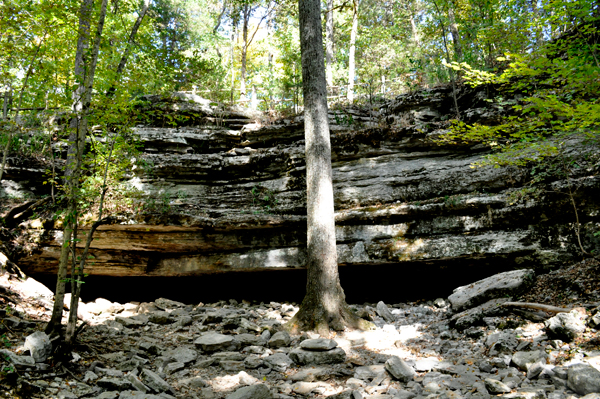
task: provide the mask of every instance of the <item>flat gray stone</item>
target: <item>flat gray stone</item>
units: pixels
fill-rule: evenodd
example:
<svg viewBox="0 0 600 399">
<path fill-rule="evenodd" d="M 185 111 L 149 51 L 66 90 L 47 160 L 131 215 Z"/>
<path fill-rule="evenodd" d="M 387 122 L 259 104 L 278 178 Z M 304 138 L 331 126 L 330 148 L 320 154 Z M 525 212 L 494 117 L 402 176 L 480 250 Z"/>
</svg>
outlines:
<svg viewBox="0 0 600 399">
<path fill-rule="evenodd" d="M 238 389 L 233 393 L 227 396 L 226 395 L 226 399 L 272 399 L 273 396 L 269 389 L 266 385 L 262 384 L 257 384 Z"/>
<path fill-rule="evenodd" d="M 149 387 L 155 391 L 160 393 L 161 392 L 170 391 L 171 389 L 170 385 L 165 381 L 156 373 L 148 369 L 143 369 L 141 373 L 141 377 L 144 383 Z"/>
<path fill-rule="evenodd" d="M 95 399 L 115 399 L 119 398 L 120 394 L 120 392 L 116 391 L 106 391 L 95 397 Z"/>
<path fill-rule="evenodd" d="M 138 316 L 127 317 L 123 317 L 119 316 L 115 317 L 115 321 L 121 324 L 125 327 L 130 328 L 138 328 L 143 326 L 147 324 L 148 322 L 148 317 L 145 315 L 136 315 Z"/>
<path fill-rule="evenodd" d="M 156 324 L 163 325 L 171 324 L 175 322 L 174 318 L 171 317 L 168 312 L 162 311 L 157 311 L 149 313 L 148 314 L 148 318 L 149 322 Z"/>
<path fill-rule="evenodd" d="M 316 339 L 308 339 L 301 342 L 300 347 L 305 350 L 316 351 L 328 351 L 333 349 L 338 346 L 337 342 L 331 339 L 318 338 Z"/>
<path fill-rule="evenodd" d="M 186 347 L 180 347 L 167 351 L 164 355 L 176 361 L 187 365 L 195 361 L 198 357 L 198 353 L 196 350 Z"/>
<path fill-rule="evenodd" d="M 293 363 L 289 356 L 283 353 L 276 353 L 265 358 L 264 359 L 264 363 L 271 367 L 274 371 L 282 372 L 286 371 Z"/>
<path fill-rule="evenodd" d="M 154 303 L 157 307 L 162 309 L 164 310 L 169 309 L 173 309 L 185 307 L 186 305 L 180 302 L 175 301 L 164 298 L 158 298 L 158 299 L 154 301 Z"/>
<path fill-rule="evenodd" d="M 511 392 L 511 388 L 502 382 L 498 380 L 490 378 L 485 378 L 484 381 L 485 386 L 489 393 L 494 394 L 498 394 L 509 393 Z"/>
<path fill-rule="evenodd" d="M 20 356 L 9 350 L 4 349 L 0 349 L 0 355 L 6 355 L 11 363 L 16 367 L 35 367 L 35 359 L 31 356 Z"/>
<path fill-rule="evenodd" d="M 305 350 L 301 348 L 296 348 L 289 352 L 289 357 L 296 363 L 300 365 L 308 365 L 331 364 L 341 363 L 345 361 L 346 357 L 345 351 L 341 348 L 337 348 L 327 351 L 323 351 Z"/>
<path fill-rule="evenodd" d="M 484 324 L 483 321 L 485 317 L 491 317 L 499 315 L 505 312 L 505 308 L 501 308 L 501 304 L 510 300 L 510 298 L 496 298 L 475 307 L 463 311 L 452 316 L 450 320 L 450 326 L 460 331 L 464 330 L 470 327 Z"/>
<path fill-rule="evenodd" d="M 129 381 L 124 378 L 116 377 L 104 377 L 95 383 L 100 387 L 109 390 L 122 391 L 131 389 L 132 385 Z"/>
<path fill-rule="evenodd" d="M 330 369 L 325 367 L 313 367 L 301 370 L 291 376 L 290 379 L 293 381 L 298 381 L 313 382 L 313 381 L 326 379 L 331 373 Z"/>
<path fill-rule="evenodd" d="M 501 273 L 478 281 L 468 285 L 456 288 L 453 293 L 448 298 L 454 311 L 461 311 L 479 305 L 491 299 L 502 297 L 507 295 L 512 296 L 517 295 L 531 287 L 535 278 L 535 272 L 531 269 L 522 269 Z"/>
<path fill-rule="evenodd" d="M 403 382 L 407 382 L 411 381 L 416 374 L 415 370 L 403 360 L 396 356 L 393 356 L 385 362 L 385 368 L 394 378 Z"/>
<path fill-rule="evenodd" d="M 262 346 L 266 345 L 266 340 L 265 340 L 260 336 L 259 336 L 252 334 L 246 333 L 242 333 L 244 334 L 239 334 L 235 336 L 235 339 L 239 341 L 241 345 L 242 348 L 248 346 Z"/>
<path fill-rule="evenodd" d="M 500 398 L 511 399 L 547 399 L 546 392 L 542 389 L 529 388 L 531 389 L 521 389 L 516 392 L 506 394 L 500 396 Z"/>
<path fill-rule="evenodd" d="M 198 388 L 202 388 L 208 386 L 207 382 L 201 377 L 193 377 L 189 378 L 186 378 L 179 381 L 180 384 L 184 385 Z"/>
<path fill-rule="evenodd" d="M 119 394 L 119 399 L 164 399 L 164 397 L 162 396 L 144 393 L 145 392 L 135 391 L 124 391 Z"/>
<path fill-rule="evenodd" d="M 510 331 L 501 331 L 503 332 L 494 333 L 490 335 L 486 338 L 486 345 L 490 348 L 488 353 L 490 357 L 497 356 L 501 354 L 512 354 L 518 345 L 518 341 L 516 337 L 514 332 Z"/>
<path fill-rule="evenodd" d="M 523 351 L 515 352 L 512 357 L 511 361 L 515 365 L 520 369 L 524 371 L 528 371 L 530 365 L 535 363 L 541 360 L 546 360 L 547 356 L 546 352 L 541 350 L 535 351 Z"/>
<path fill-rule="evenodd" d="M 268 344 L 269 347 L 274 348 L 287 347 L 291 344 L 291 339 L 289 335 L 286 331 L 278 331 L 269 339 Z"/>
<path fill-rule="evenodd" d="M 164 371 L 168 374 L 172 374 L 185 368 L 185 364 L 181 362 L 172 362 L 170 363 L 169 363 L 165 366 Z"/>
<path fill-rule="evenodd" d="M 375 365 L 360 366 L 355 368 L 354 378 L 361 380 L 368 381 L 366 380 L 372 379 L 385 372 L 386 368 L 383 364 L 379 364 Z"/>
<path fill-rule="evenodd" d="M 224 360 L 219 363 L 219 364 L 225 371 L 230 372 L 236 372 L 241 371 L 245 369 L 245 363 L 242 361 L 228 360 Z"/>
<path fill-rule="evenodd" d="M 194 341 L 194 344 L 201 349 L 206 352 L 212 352 L 230 350 L 238 350 L 240 347 L 240 343 L 231 336 L 215 333 L 209 333 L 211 334 L 206 334 L 200 337 Z"/>
</svg>

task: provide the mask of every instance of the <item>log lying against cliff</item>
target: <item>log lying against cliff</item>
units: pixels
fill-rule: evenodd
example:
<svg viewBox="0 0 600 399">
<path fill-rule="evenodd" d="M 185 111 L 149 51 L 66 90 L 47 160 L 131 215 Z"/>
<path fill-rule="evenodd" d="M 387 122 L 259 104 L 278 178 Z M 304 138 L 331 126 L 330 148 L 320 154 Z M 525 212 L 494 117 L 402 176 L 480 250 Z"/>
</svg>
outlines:
<svg viewBox="0 0 600 399">
<path fill-rule="evenodd" d="M 501 306 L 506 307 L 517 307 L 528 308 L 532 309 L 539 310 L 551 313 L 557 313 L 568 312 L 572 310 L 572 308 L 562 308 L 549 305 L 540 304 L 536 303 L 514 302 L 506 302 L 501 304 Z"/>
</svg>

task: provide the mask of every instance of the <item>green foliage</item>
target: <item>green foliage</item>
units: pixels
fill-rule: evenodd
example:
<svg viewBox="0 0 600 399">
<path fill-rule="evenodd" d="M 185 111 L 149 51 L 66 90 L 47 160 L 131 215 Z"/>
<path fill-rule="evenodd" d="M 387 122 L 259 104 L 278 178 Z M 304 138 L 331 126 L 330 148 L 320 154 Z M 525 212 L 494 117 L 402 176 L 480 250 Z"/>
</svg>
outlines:
<svg viewBox="0 0 600 399">
<path fill-rule="evenodd" d="M 273 191 L 261 186 L 254 186 L 250 191 L 251 198 L 253 207 L 258 207 L 262 208 L 262 212 L 267 213 L 272 213 L 274 209 L 277 205 L 278 201 Z"/>
<path fill-rule="evenodd" d="M 598 140 L 600 123 L 600 99 L 596 97 L 600 86 L 600 64 L 592 62 L 596 57 L 598 44 L 588 44 L 589 39 L 598 35 L 597 27 L 586 25 L 565 38 L 549 43 L 535 52 L 527 54 L 509 54 L 499 60 L 508 63 L 501 73 L 495 74 L 476 70 L 464 63 L 452 63 L 447 65 L 461 73 L 468 84 L 475 86 L 486 84 L 495 85 L 508 99 L 500 97 L 491 100 L 508 114 L 500 123 L 492 126 L 479 124 L 468 125 L 459 121 L 455 121 L 450 132 L 442 137 L 442 142 L 451 143 L 472 142 L 485 143 L 497 151 L 478 164 L 490 164 L 497 166 L 514 164 L 523 165 L 558 154 L 560 143 L 574 135 L 587 139 Z"/>
</svg>

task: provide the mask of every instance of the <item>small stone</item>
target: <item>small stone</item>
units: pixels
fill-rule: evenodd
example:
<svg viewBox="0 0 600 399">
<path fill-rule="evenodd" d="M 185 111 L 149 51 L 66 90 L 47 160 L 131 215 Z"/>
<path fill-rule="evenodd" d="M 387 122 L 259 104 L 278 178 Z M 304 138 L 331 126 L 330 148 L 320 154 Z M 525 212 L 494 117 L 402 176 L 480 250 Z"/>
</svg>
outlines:
<svg viewBox="0 0 600 399">
<path fill-rule="evenodd" d="M 530 381 L 531 380 L 539 376 L 546 368 L 546 359 L 541 359 L 532 364 L 529 364 L 527 370 L 527 377 Z"/>
<path fill-rule="evenodd" d="M 193 387 L 200 388 L 206 387 L 208 385 L 206 381 L 201 377 L 193 377 L 189 378 L 183 379 L 179 381 L 180 384 Z"/>
<path fill-rule="evenodd" d="M 383 364 L 375 364 L 377 365 L 360 366 L 355 368 L 354 378 L 357 379 L 366 381 L 372 379 L 385 372 L 386 368 Z"/>
<path fill-rule="evenodd" d="M 403 360 L 396 356 L 393 356 L 385 362 L 385 368 L 394 378 L 403 382 L 407 382 L 411 381 L 416 374 L 415 370 Z"/>
<path fill-rule="evenodd" d="M 568 313 L 560 313 L 544 322 L 549 337 L 552 338 L 560 339 L 566 342 L 571 342 L 585 331 L 587 315 L 584 308 L 576 308 Z"/>
<path fill-rule="evenodd" d="M 300 347 L 305 350 L 316 351 L 328 351 L 333 349 L 338 346 L 337 342 L 331 339 L 318 338 L 316 339 L 308 339 L 301 342 Z"/>
<path fill-rule="evenodd" d="M 242 333 L 244 334 L 239 334 L 235 336 L 235 339 L 239 341 L 241 343 L 241 347 L 252 346 L 263 346 L 265 345 L 267 341 L 262 339 L 262 337 L 247 333 Z"/>
<path fill-rule="evenodd" d="M 493 394 L 511 393 L 511 388 L 502 382 L 491 378 L 485 378 L 484 380 L 485 386 L 490 393 Z"/>
<path fill-rule="evenodd" d="M 103 377 L 102 379 L 98 380 L 96 384 L 100 387 L 106 389 L 111 390 L 122 391 L 127 390 L 132 388 L 131 383 L 123 378 L 115 377 Z"/>
<path fill-rule="evenodd" d="M 29 356 L 20 356 L 11 351 L 4 349 L 0 349 L 0 355 L 4 355 L 14 366 L 19 367 L 35 367 L 35 361 L 33 357 Z"/>
<path fill-rule="evenodd" d="M 323 351 L 305 350 L 301 348 L 296 348 L 289 352 L 289 357 L 296 363 L 302 365 L 310 365 L 343 363 L 346 358 L 346 352 L 341 348 L 337 348 L 327 351 Z"/>
<path fill-rule="evenodd" d="M 292 364 L 290 357 L 283 353 L 276 353 L 270 356 L 269 356 L 264 359 L 264 363 L 271 367 L 274 371 L 282 372 L 286 371 Z"/>
<path fill-rule="evenodd" d="M 219 364 L 225 371 L 230 372 L 237 372 L 242 370 L 245 368 L 245 364 L 243 361 L 229 360 L 224 360 L 219 362 Z"/>
<path fill-rule="evenodd" d="M 291 338 L 287 332 L 285 331 L 277 331 L 268 341 L 268 346 L 272 348 L 288 347 L 289 346 L 291 342 Z"/>
<path fill-rule="evenodd" d="M 180 362 L 171 362 L 166 365 L 165 369 L 164 369 L 167 374 L 172 374 L 176 372 L 185 368 L 185 364 Z"/>
<path fill-rule="evenodd" d="M 206 352 L 212 352 L 226 350 L 238 350 L 240 347 L 240 343 L 231 336 L 215 333 L 210 333 L 202 336 L 194 341 L 194 344 L 201 349 Z"/>
<path fill-rule="evenodd" d="M 156 392 L 161 392 L 170 391 L 171 389 L 170 385 L 165 381 L 156 373 L 148 369 L 143 369 L 141 374 L 143 382 Z"/>
<path fill-rule="evenodd" d="M 26 337 L 24 348 L 30 352 L 32 357 L 34 358 L 35 362 L 42 363 L 48 358 L 52 351 L 52 344 L 48 335 L 40 331 L 38 331 Z"/>
<path fill-rule="evenodd" d="M 257 384 L 238 389 L 233 393 L 227 396 L 226 399 L 272 399 L 273 395 L 265 384 Z"/>
<path fill-rule="evenodd" d="M 156 324 L 163 325 L 172 324 L 175 320 L 170 317 L 169 313 L 168 313 L 164 311 L 157 311 L 148 314 L 148 318 L 149 322 Z"/>
<path fill-rule="evenodd" d="M 185 347 L 180 347 L 167 351 L 164 355 L 178 362 L 182 363 L 186 365 L 191 363 L 195 361 L 198 356 L 198 352 L 193 349 Z"/>
<path fill-rule="evenodd" d="M 383 301 L 379 301 L 376 306 L 376 310 L 378 315 L 383 318 L 386 322 L 391 323 L 395 322 L 395 318 L 394 316 L 386 305 Z"/>
<path fill-rule="evenodd" d="M 186 306 L 186 305 L 180 302 L 175 301 L 164 298 L 159 298 L 153 302 L 159 308 L 164 310 L 171 309 L 181 308 Z"/>
<path fill-rule="evenodd" d="M 262 358 L 255 354 L 250 355 L 244 359 L 244 366 L 249 369 L 256 369 L 264 365 Z"/>
<path fill-rule="evenodd" d="M 537 350 L 539 351 L 523 351 L 515 352 L 512 357 L 511 361 L 515 365 L 522 370 L 527 371 L 530 365 L 539 361 L 544 360 L 544 364 L 547 357 L 546 351 Z"/>
<path fill-rule="evenodd" d="M 137 315 L 139 316 L 125 317 L 117 316 L 114 320 L 121 324 L 125 327 L 130 328 L 138 328 L 143 326 L 147 324 L 148 320 L 147 316 L 143 315 Z"/>
</svg>

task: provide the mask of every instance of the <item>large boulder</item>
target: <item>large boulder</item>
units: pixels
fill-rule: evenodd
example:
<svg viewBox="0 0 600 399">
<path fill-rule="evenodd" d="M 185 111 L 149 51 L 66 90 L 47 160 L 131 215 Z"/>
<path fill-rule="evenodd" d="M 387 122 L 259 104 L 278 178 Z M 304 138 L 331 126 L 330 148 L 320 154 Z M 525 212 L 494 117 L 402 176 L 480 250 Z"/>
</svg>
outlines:
<svg viewBox="0 0 600 399">
<path fill-rule="evenodd" d="M 568 379 L 567 386 L 578 394 L 581 395 L 586 395 L 592 393 L 600 393 L 600 372 L 593 367 L 587 364 L 579 363 L 568 368 Z"/>
<path fill-rule="evenodd" d="M 535 277 L 535 272 L 530 269 L 522 269 L 502 273 L 480 280 L 469 285 L 456 288 L 453 293 L 448 298 L 454 311 L 461 311 L 479 305 L 491 299 L 507 296 L 515 296 L 529 289 L 533 284 Z"/>
</svg>

